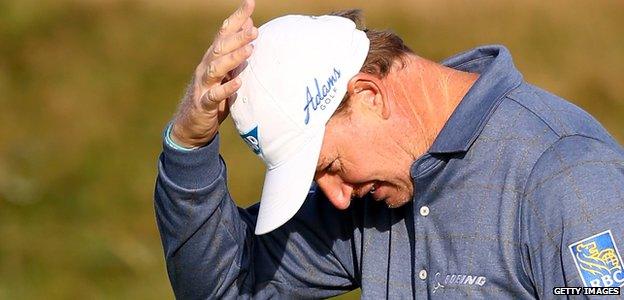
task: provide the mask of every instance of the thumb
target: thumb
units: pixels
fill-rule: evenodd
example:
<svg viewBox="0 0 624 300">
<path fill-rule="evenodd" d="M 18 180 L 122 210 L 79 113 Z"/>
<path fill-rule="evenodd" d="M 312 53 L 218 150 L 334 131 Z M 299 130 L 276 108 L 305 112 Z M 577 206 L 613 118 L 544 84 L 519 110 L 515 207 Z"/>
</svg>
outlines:
<svg viewBox="0 0 624 300">
<path fill-rule="evenodd" d="M 230 108 L 233 104 L 237 98 L 237 94 L 236 93 L 231 96 L 226 99 L 226 100 L 219 103 L 218 113 L 218 117 L 219 123 L 220 124 L 227 118 L 230 112 Z"/>
</svg>

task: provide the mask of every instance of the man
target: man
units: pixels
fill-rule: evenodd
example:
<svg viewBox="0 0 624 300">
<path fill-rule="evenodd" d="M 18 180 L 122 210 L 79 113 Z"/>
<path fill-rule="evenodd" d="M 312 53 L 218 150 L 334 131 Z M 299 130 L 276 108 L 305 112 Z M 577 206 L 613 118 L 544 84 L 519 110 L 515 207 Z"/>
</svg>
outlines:
<svg viewBox="0 0 624 300">
<path fill-rule="evenodd" d="M 195 72 L 194 79 L 172 123 L 167 128 L 155 195 L 156 211 L 172 286 L 178 298 L 316 298 L 332 296 L 360 287 L 364 298 L 550 298 L 557 286 L 623 286 L 624 277 L 619 249 L 624 248 L 624 154 L 621 148 L 593 118 L 566 101 L 524 82 L 513 64 L 509 52 L 502 46 L 484 46 L 453 57 L 440 64 L 416 56 L 394 33 L 362 29 L 357 10 L 334 16 L 284 16 L 263 25 L 258 32 L 250 18 L 255 2 L 248 0 L 225 22 Z M 225 165 L 219 156 L 218 126 L 230 110 L 242 138 L 268 166 L 260 207 L 237 208 L 227 192 Z"/>
</svg>

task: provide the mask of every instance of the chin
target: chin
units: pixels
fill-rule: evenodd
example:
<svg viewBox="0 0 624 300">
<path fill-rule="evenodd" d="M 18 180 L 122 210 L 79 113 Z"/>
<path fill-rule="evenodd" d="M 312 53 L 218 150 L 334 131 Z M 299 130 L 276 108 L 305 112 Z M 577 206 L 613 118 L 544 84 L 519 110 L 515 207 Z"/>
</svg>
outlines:
<svg viewBox="0 0 624 300">
<path fill-rule="evenodd" d="M 384 201 L 389 208 L 397 208 L 402 206 L 409 202 L 412 198 L 412 194 L 404 189 L 394 187 L 391 191 L 386 190 L 384 191 L 390 193 L 383 195 L 384 189 L 380 189 L 380 193 L 374 196 L 375 200 L 380 201 Z"/>
<path fill-rule="evenodd" d="M 388 207 L 391 208 L 397 208 L 402 206 L 409 202 L 412 198 L 410 196 L 402 193 L 397 193 L 399 194 L 389 195 L 375 195 L 374 198 L 377 201 L 381 201 L 385 202 Z"/>
<path fill-rule="evenodd" d="M 393 198 L 395 197 L 385 198 L 385 202 L 389 208 L 396 208 L 400 207 L 404 205 L 410 201 L 410 198 L 406 197 L 399 197 Z"/>
</svg>

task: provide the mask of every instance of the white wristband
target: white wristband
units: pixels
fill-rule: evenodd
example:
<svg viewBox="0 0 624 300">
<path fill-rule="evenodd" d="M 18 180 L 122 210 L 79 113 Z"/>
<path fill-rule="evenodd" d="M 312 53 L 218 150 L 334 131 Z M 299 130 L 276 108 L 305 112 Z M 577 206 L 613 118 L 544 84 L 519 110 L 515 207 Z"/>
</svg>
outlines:
<svg viewBox="0 0 624 300">
<path fill-rule="evenodd" d="M 164 139 L 166 144 L 172 148 L 177 150 L 184 151 L 189 152 L 187 151 L 192 151 L 199 148 L 200 147 L 194 147 L 190 148 L 181 146 L 174 142 L 171 138 L 171 133 L 173 125 L 174 124 L 170 123 L 167 128 L 164 135 Z"/>
</svg>

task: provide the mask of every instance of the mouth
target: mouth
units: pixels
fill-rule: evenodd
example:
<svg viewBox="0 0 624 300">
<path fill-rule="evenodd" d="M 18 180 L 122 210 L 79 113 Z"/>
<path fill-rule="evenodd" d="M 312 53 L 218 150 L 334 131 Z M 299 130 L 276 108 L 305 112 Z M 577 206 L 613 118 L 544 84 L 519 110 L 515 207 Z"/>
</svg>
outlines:
<svg viewBox="0 0 624 300">
<path fill-rule="evenodd" d="M 358 189 L 353 191 L 352 197 L 362 198 L 364 197 L 368 194 L 374 195 L 374 194 L 377 190 L 379 186 L 379 182 L 375 181 L 371 183 Z"/>
<path fill-rule="evenodd" d="M 371 187 L 368 193 L 373 194 L 375 193 L 377 186 L 375 181 Z"/>
</svg>

